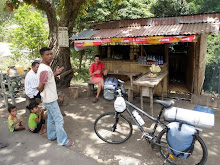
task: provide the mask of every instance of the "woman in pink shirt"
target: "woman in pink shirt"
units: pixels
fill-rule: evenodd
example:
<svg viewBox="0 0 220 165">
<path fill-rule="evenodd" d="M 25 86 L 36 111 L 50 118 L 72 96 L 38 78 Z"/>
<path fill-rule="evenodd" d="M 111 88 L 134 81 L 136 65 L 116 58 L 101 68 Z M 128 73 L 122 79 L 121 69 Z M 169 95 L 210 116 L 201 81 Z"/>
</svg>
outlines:
<svg viewBox="0 0 220 165">
<path fill-rule="evenodd" d="M 90 81 L 94 84 L 98 84 L 97 94 L 94 100 L 93 101 L 95 104 L 98 100 L 98 98 L 100 93 L 103 88 L 104 82 L 103 78 L 102 73 L 105 75 L 107 75 L 107 69 L 106 69 L 104 64 L 100 61 L 99 60 L 100 56 L 98 55 L 97 54 L 94 58 L 94 64 L 93 62 L 89 70 Z"/>
</svg>

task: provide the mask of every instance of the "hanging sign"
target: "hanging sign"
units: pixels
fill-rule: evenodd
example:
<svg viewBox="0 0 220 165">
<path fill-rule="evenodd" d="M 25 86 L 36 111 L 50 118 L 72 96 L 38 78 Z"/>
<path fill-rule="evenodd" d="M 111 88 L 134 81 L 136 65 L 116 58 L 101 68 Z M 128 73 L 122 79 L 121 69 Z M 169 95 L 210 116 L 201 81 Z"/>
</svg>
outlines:
<svg viewBox="0 0 220 165">
<path fill-rule="evenodd" d="M 69 43 L 68 28 L 66 27 L 58 27 L 58 46 L 61 47 L 69 47 Z"/>
<path fill-rule="evenodd" d="M 191 35 L 187 36 L 153 36 L 129 38 L 114 38 L 95 40 L 83 40 L 75 41 L 74 44 L 75 47 L 86 47 L 90 46 L 107 45 L 119 45 L 130 44 L 134 45 L 139 44 L 159 44 L 166 43 L 185 42 L 197 42 L 197 37 L 194 35 Z"/>
</svg>

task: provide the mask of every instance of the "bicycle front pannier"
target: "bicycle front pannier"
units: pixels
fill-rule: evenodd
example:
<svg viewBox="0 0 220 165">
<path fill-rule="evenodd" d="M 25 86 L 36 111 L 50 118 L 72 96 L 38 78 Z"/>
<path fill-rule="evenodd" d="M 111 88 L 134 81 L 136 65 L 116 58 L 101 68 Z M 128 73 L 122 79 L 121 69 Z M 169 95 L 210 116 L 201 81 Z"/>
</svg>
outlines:
<svg viewBox="0 0 220 165">
<path fill-rule="evenodd" d="M 118 80 L 115 78 L 111 77 L 107 77 L 105 80 L 104 84 L 104 88 L 103 95 L 104 99 L 109 100 L 113 100 L 115 97 L 115 91 L 117 88 L 118 84 Z"/>
<path fill-rule="evenodd" d="M 177 157 L 179 157 L 185 159 L 189 157 L 193 151 L 194 148 L 195 138 L 194 136 L 196 132 L 196 130 L 194 127 L 187 124 L 182 124 L 178 122 L 173 122 L 168 124 L 168 129 L 166 137 L 167 138 L 168 146 L 168 152 L 173 155 Z"/>
</svg>

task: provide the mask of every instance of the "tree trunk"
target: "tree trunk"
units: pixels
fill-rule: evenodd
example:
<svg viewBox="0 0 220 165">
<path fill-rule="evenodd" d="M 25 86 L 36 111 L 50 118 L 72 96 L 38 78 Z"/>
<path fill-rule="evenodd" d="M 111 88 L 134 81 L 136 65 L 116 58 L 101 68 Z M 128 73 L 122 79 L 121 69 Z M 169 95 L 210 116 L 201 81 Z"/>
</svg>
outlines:
<svg viewBox="0 0 220 165">
<path fill-rule="evenodd" d="M 64 72 L 69 70 L 73 68 L 72 67 L 70 61 L 70 47 L 59 47 L 58 44 L 58 27 L 67 27 L 69 32 L 71 32 L 73 28 L 76 17 L 79 11 L 80 7 L 85 1 L 86 0 L 66 0 L 62 3 L 64 3 L 64 8 L 63 6 L 59 21 L 57 20 L 56 9 L 52 0 L 38 0 L 38 2 L 43 9 L 46 13 L 49 25 L 49 36 L 50 40 L 49 47 L 53 49 L 53 53 L 55 57 L 51 65 L 52 70 L 55 70 L 57 66 L 64 66 Z M 71 73 L 65 76 L 61 79 L 57 81 L 57 87 L 59 88 L 68 87 L 70 86 L 70 82 L 73 76 L 73 72 L 71 72 Z"/>
<path fill-rule="evenodd" d="M 72 67 L 70 61 L 70 48 L 68 47 L 66 48 L 58 48 L 60 49 L 58 54 L 57 61 L 57 65 L 55 66 L 64 66 L 64 70 L 63 72 L 67 71 L 71 69 L 72 69 Z M 57 81 L 57 87 L 60 88 L 68 87 L 70 86 L 70 82 L 73 76 L 73 72 L 70 73 L 61 79 Z"/>
</svg>

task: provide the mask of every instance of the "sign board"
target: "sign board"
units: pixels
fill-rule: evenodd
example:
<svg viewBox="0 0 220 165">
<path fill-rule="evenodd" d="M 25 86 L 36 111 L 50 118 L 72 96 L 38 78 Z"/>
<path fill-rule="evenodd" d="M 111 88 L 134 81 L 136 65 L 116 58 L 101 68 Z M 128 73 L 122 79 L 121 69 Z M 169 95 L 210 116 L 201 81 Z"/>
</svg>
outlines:
<svg viewBox="0 0 220 165">
<path fill-rule="evenodd" d="M 116 38 L 104 39 L 86 40 L 76 40 L 74 43 L 75 48 L 78 47 L 96 46 L 101 45 L 121 45 L 128 44 L 130 43 L 131 45 L 144 44 L 156 44 L 167 43 L 186 42 L 197 42 L 197 37 L 194 35 L 191 35 L 187 36 L 147 36 L 143 37 L 125 38 Z"/>
<path fill-rule="evenodd" d="M 69 43 L 68 28 L 66 27 L 59 27 L 58 30 L 58 46 L 61 47 L 69 47 Z"/>
</svg>

